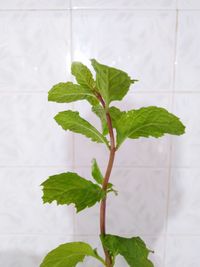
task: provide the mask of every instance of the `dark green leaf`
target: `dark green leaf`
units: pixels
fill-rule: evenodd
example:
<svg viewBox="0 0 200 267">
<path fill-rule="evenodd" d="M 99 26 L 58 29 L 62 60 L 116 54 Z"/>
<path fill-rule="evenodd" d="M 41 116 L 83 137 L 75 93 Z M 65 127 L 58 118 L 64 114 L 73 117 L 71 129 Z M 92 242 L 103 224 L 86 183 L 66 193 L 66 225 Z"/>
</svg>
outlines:
<svg viewBox="0 0 200 267">
<path fill-rule="evenodd" d="M 97 163 L 96 159 L 93 159 L 92 162 L 92 175 L 95 180 L 98 184 L 102 184 L 103 180 L 103 176 Z"/>
<path fill-rule="evenodd" d="M 92 248 L 89 244 L 82 242 L 73 242 L 69 243 L 63 244 L 58 247 L 47 254 L 40 266 L 41 267 L 75 267 L 78 263 L 83 261 L 86 256 L 90 256 L 95 258 L 99 260 L 104 264 L 104 262 Z"/>
<path fill-rule="evenodd" d="M 113 235 L 106 235 L 104 238 L 102 235 L 101 239 L 104 247 L 107 248 L 113 257 L 114 258 L 119 254 L 124 257 L 130 267 L 153 267 L 153 263 L 149 260 L 148 261 L 148 256 L 150 252 L 150 251 L 146 246 L 145 244 L 139 237 L 127 238 L 122 237 Z"/>
<path fill-rule="evenodd" d="M 91 90 L 89 91 L 93 91 L 95 87 L 95 83 L 93 78 L 92 75 L 92 74 L 88 68 L 80 62 L 73 62 L 71 67 L 71 71 L 74 76 L 75 76 L 77 83 L 79 83 L 82 87 Z"/>
<path fill-rule="evenodd" d="M 153 106 L 149 106 L 151 107 L 146 107 L 135 110 L 131 110 L 124 114 L 121 118 L 117 123 L 116 130 L 117 128 L 117 142 L 119 147 L 126 138 L 130 138 L 135 139 L 141 137 L 147 137 L 151 136 L 157 138 L 162 136 L 167 133 L 174 135 L 180 135 L 184 133 L 185 127 L 179 119 L 179 118 L 174 115 L 166 110 L 166 109 Z"/>
<path fill-rule="evenodd" d="M 96 88 L 102 96 L 105 101 L 107 106 L 108 106 L 111 101 L 117 100 L 121 100 L 127 93 L 131 84 L 135 82 L 135 80 L 131 80 L 127 73 L 118 69 L 104 65 L 103 65 L 99 63 L 94 59 L 91 60 L 91 61 L 96 73 Z"/>
<path fill-rule="evenodd" d="M 44 203 L 50 203 L 57 200 L 57 204 L 75 204 L 78 213 L 79 212 L 87 207 L 91 207 L 103 198 L 105 194 L 103 190 L 97 185 L 87 180 L 75 173 L 67 172 L 68 173 L 63 173 L 51 176 L 44 182 L 42 183 L 43 189 L 43 199 Z"/>
<path fill-rule="evenodd" d="M 92 139 L 90 140 L 100 143 L 105 143 L 108 147 L 108 142 L 106 138 L 93 126 L 87 121 L 79 116 L 79 114 L 80 113 L 69 110 L 67 111 L 59 112 L 55 117 L 56 122 L 65 130 L 68 130 L 85 135 L 87 137 Z"/>
<path fill-rule="evenodd" d="M 91 90 L 89 90 L 86 88 L 84 88 L 79 85 L 74 84 L 71 82 L 67 82 L 65 83 L 61 83 L 54 85 L 50 91 L 48 93 L 48 100 L 51 101 L 61 103 L 68 103 L 84 99 L 89 101 L 92 105 L 94 105 L 98 104 L 98 101 L 96 97 Z"/>
</svg>

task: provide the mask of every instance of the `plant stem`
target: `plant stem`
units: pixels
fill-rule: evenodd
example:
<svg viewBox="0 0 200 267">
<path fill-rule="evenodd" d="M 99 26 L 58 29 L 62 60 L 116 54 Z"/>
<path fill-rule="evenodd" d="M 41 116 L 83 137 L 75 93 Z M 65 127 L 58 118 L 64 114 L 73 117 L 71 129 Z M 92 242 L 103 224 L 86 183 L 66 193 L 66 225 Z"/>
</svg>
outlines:
<svg viewBox="0 0 200 267">
<path fill-rule="evenodd" d="M 112 125 L 112 121 L 110 116 L 109 111 L 106 110 L 105 103 L 101 96 L 102 95 L 98 95 L 98 99 L 99 99 L 102 105 L 106 111 L 106 116 L 107 122 L 110 138 L 110 152 L 109 159 L 106 171 L 103 182 L 102 186 L 102 190 L 107 191 L 107 188 L 109 180 L 113 165 L 115 156 L 116 149 L 115 144 L 115 139 Z M 100 231 L 101 235 L 105 236 L 106 234 L 106 201 L 107 199 L 105 195 L 105 198 L 101 201 L 100 206 Z M 112 259 L 110 255 L 108 250 L 104 247 L 105 259 L 106 265 L 107 267 L 111 267 L 113 266 Z"/>
</svg>

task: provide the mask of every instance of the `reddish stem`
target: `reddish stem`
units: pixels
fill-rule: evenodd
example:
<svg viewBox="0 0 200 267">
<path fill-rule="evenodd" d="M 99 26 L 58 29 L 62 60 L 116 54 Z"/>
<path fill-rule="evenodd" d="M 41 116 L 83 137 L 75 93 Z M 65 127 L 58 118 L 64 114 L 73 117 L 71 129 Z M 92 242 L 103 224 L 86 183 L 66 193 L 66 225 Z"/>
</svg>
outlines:
<svg viewBox="0 0 200 267">
<path fill-rule="evenodd" d="M 112 125 L 112 121 L 109 113 L 106 109 L 105 103 L 103 99 L 100 94 L 97 94 L 97 96 L 105 110 L 106 110 L 106 115 L 107 122 L 110 138 L 110 152 L 109 159 L 106 171 L 103 182 L 102 187 L 102 188 L 105 192 L 107 189 L 109 180 L 113 165 L 114 161 L 116 148 L 115 147 L 115 139 Z M 100 231 L 101 235 L 105 236 L 106 234 L 106 195 L 105 198 L 101 201 L 100 206 Z M 112 267 L 112 259 L 110 255 L 108 250 L 104 247 L 105 258 L 106 266 L 108 267 Z"/>
</svg>

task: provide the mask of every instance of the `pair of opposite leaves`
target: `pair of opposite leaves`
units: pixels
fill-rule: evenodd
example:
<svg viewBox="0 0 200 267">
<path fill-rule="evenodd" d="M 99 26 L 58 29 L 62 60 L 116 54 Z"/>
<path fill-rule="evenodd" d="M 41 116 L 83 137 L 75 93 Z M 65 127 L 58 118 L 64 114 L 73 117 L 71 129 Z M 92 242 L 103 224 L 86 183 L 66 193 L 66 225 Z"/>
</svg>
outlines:
<svg viewBox="0 0 200 267">
<path fill-rule="evenodd" d="M 126 138 L 131 138 L 133 139 L 141 137 L 161 137 L 166 133 L 176 135 L 180 135 L 184 133 L 185 127 L 176 116 L 168 112 L 166 109 L 153 106 L 146 107 L 136 110 L 131 110 L 127 112 L 121 111 L 115 107 L 110 107 L 110 102 L 118 100 L 122 100 L 127 93 L 130 87 L 130 85 L 136 81 L 131 79 L 128 74 L 120 70 L 100 64 L 96 60 L 92 59 L 92 65 L 96 72 L 96 81 L 94 80 L 91 72 L 86 66 L 78 62 L 74 62 L 72 65 L 72 73 L 75 77 L 78 83 L 77 85 L 70 82 L 56 84 L 49 92 L 48 100 L 61 103 L 66 103 L 86 99 L 92 106 L 92 111 L 101 119 L 103 132 L 101 133 L 91 124 L 79 116 L 79 113 L 70 110 L 58 113 L 55 117 L 55 119 L 59 125 L 61 125 L 63 129 L 73 131 L 84 135 L 99 143 L 105 143 L 108 147 L 108 139 L 105 137 L 108 133 L 106 118 L 106 112 L 109 112 L 112 120 L 113 126 L 116 130 L 117 134 L 117 148 L 123 143 Z M 101 95 L 105 103 L 105 107 L 104 109 L 97 98 L 97 94 Z"/>
</svg>

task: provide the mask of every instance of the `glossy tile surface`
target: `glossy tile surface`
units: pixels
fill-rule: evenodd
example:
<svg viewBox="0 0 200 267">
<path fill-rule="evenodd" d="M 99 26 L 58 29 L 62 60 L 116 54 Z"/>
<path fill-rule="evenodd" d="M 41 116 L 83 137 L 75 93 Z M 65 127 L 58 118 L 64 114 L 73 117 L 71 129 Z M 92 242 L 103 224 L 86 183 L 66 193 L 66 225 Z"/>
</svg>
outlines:
<svg viewBox="0 0 200 267">
<path fill-rule="evenodd" d="M 123 9 L 132 8 L 139 8 L 150 9 L 159 8 L 163 9 L 168 8 L 172 9 L 176 7 L 176 1 L 174 0 L 142 0 L 144 1 L 136 0 L 108 0 L 110 1 L 102 0 L 72 0 L 72 6 L 75 8 L 119 8 Z"/>
<path fill-rule="evenodd" d="M 174 265 L 177 267 L 189 267 L 198 266 L 199 262 L 199 255 L 200 239 L 197 235 L 197 237 L 180 237 L 168 238 L 167 242 L 166 261 L 166 267 L 170 267 Z"/>
<path fill-rule="evenodd" d="M 43 259 L 47 253 L 55 248 L 60 244 L 68 242 L 73 241 L 73 236 L 67 236 L 67 237 L 51 235 L 45 236 L 29 235 L 19 236 L 3 235 L 5 236 L 0 236 L 1 240 L 0 245 L 0 259 L 2 266 L 10 267 L 14 266 L 19 267 L 25 266 L 32 267 L 39 266 Z"/>
<path fill-rule="evenodd" d="M 62 9 L 69 8 L 70 1 L 68 0 L 40 0 L 36 1 L 32 0 L 1 0 L 0 3 L 0 9 L 23 9 L 46 9 Z"/>
<path fill-rule="evenodd" d="M 200 43 L 200 11 L 192 11 L 179 11 L 179 20 L 178 25 L 179 29 L 178 34 L 176 71 L 176 90 L 187 91 L 195 91 L 200 92 L 200 77 L 199 73 L 200 63 L 200 53 L 199 49 Z"/>
<path fill-rule="evenodd" d="M 118 67 L 128 72 L 131 77 L 140 81 L 134 88 L 142 91 L 157 90 L 159 91 L 172 89 L 173 70 L 172 65 L 174 49 L 175 25 L 175 12 L 159 11 L 101 11 L 94 10 L 90 11 L 74 11 L 73 18 L 73 41 L 74 59 L 88 63 L 88 59 L 92 58 L 96 58 L 103 63 Z"/>
<path fill-rule="evenodd" d="M 186 0 L 178 0 L 178 8 L 189 9 L 200 9 L 200 4 L 199 0 L 188 0 L 190 1 Z"/>
<path fill-rule="evenodd" d="M 61 11 L 57 12 L 53 11 L 27 12 L 20 11 L 18 12 L 1 12 L 0 21 L 0 36 L 1 34 L 0 45 L 1 49 L 0 54 L 1 59 L 0 64 L 0 70 L 1 74 L 0 79 L 0 91 L 42 91 L 47 92 L 55 83 L 69 79 L 68 68 L 70 64 L 70 47 L 69 40 L 70 32 L 69 15 L 68 11 Z"/>
<path fill-rule="evenodd" d="M 200 143 L 199 138 L 200 130 L 200 126 L 198 122 L 199 120 L 200 94 L 183 94 L 179 95 L 177 94 L 174 99 L 174 112 L 177 116 L 181 118 L 183 122 L 186 126 L 186 132 L 183 136 L 179 137 L 173 137 L 172 156 L 172 166 L 181 167 L 199 167 L 200 153 Z"/>
<path fill-rule="evenodd" d="M 28 234 L 50 234 L 48 235 L 54 234 L 73 235 L 73 207 L 57 206 L 56 203 L 48 204 L 43 205 L 42 196 L 42 190 L 41 183 L 45 181 L 49 176 L 66 171 L 66 169 L 45 168 L 0 168 L 0 180 L 1 184 L 0 195 L 0 219 L 1 223 L 0 234 Z"/>
<path fill-rule="evenodd" d="M 200 176 L 200 169 L 184 168 L 178 169 L 173 169 L 172 174 L 172 179 L 170 189 L 169 209 L 168 228 L 168 234 L 175 234 L 200 235 L 200 212 L 199 214 L 200 206 L 199 202 L 200 182 L 199 178 Z"/>
<path fill-rule="evenodd" d="M 19 94 L 15 95 L 9 94 L 1 94 L 0 97 L 1 104 L 0 109 L 0 122 L 1 120 L 0 129 L 1 133 L 0 146 L 0 165 L 41 165 L 70 165 L 72 162 L 72 135 L 68 131 L 67 133 L 57 125 L 53 118 L 58 111 L 64 109 L 62 105 L 57 105 L 53 103 L 47 103 L 47 94 Z"/>
</svg>

